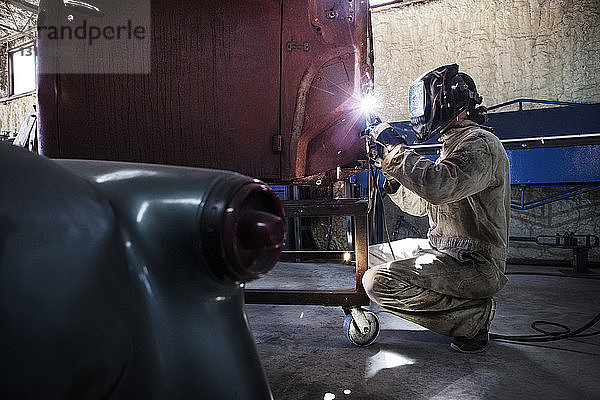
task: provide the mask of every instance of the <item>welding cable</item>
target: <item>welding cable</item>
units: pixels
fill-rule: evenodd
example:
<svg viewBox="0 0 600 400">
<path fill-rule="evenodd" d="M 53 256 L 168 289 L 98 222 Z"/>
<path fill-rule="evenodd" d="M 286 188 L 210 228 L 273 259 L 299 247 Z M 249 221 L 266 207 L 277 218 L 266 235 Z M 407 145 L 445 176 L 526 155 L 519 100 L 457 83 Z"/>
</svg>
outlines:
<svg viewBox="0 0 600 400">
<path fill-rule="evenodd" d="M 385 209 L 383 201 L 383 196 L 379 190 L 378 179 L 375 178 L 379 176 L 379 169 L 375 168 L 373 172 L 376 174 L 373 177 L 375 183 L 376 193 L 379 197 L 381 204 L 382 215 L 382 219 L 384 230 L 386 235 L 387 243 L 388 243 L 393 260 L 397 260 L 396 259 L 391 242 L 391 240 L 387 224 L 387 221 L 385 217 Z"/>
<path fill-rule="evenodd" d="M 588 337 L 600 334 L 600 331 L 589 333 L 582 333 L 590 328 L 600 321 L 600 312 L 589 322 L 580 328 L 573 331 L 565 325 L 553 322 L 540 320 L 534 322 L 529 326 L 540 334 L 524 335 L 503 335 L 490 333 L 490 339 L 494 340 L 507 341 L 517 343 L 546 342 L 572 338 Z M 600 279 L 600 277 L 596 277 L 583 275 L 566 275 L 555 273 L 551 273 L 532 271 L 516 271 L 514 272 L 506 272 L 505 275 L 531 275 L 544 276 L 563 277 L 583 279 Z M 547 331 L 540 328 L 539 325 L 548 325 L 558 327 L 563 331 Z"/>
<path fill-rule="evenodd" d="M 531 325 L 533 329 L 539 332 L 543 332 L 542 334 L 524 335 L 510 335 L 490 334 L 490 339 L 514 342 L 530 343 L 531 342 L 545 342 L 554 341 L 571 338 L 583 337 L 587 337 L 599 334 L 600 331 L 589 334 L 581 334 L 585 331 L 600 321 L 600 312 L 593 319 L 583 326 L 571 332 L 570 329 L 564 325 L 546 321 L 534 321 Z M 541 330 L 536 326 L 542 324 L 558 326 L 567 330 L 562 332 L 548 332 Z"/>
<path fill-rule="evenodd" d="M 382 194 L 378 184 L 379 180 L 379 176 L 381 171 L 381 168 L 374 167 L 370 172 L 372 175 L 372 179 L 373 179 L 376 192 L 381 204 L 382 216 L 382 221 L 386 237 L 390 250 L 394 262 L 396 259 L 391 242 L 391 240 L 387 223 L 387 220 L 385 216 L 384 194 Z"/>
<path fill-rule="evenodd" d="M 370 158 L 369 157 L 368 166 L 368 172 L 367 179 L 368 177 L 367 187 L 367 196 L 368 202 L 367 213 L 370 214 L 374 209 L 374 190 L 372 187 L 372 169 L 374 168 L 372 159 Z"/>
<path fill-rule="evenodd" d="M 531 328 L 536 331 L 544 335 L 549 335 L 556 336 L 562 334 L 567 334 L 571 332 L 571 329 L 565 325 L 558 323 L 540 320 L 541 321 L 535 321 L 531 324 Z M 562 329 L 562 331 L 548 331 L 543 329 L 538 326 L 540 325 L 547 325 L 557 327 Z"/>
<path fill-rule="evenodd" d="M 369 202 L 368 213 L 369 214 L 375 210 L 377 201 L 377 196 L 378 188 L 376 180 L 375 182 L 373 171 L 377 171 L 377 169 L 373 164 L 369 163 L 368 174 L 368 183 L 369 187 L 368 192 L 368 198 Z"/>
<path fill-rule="evenodd" d="M 566 334 L 571 332 L 570 328 L 562 324 L 552 322 L 544 321 L 536 321 L 530 325 L 533 329 L 543 334 L 549 335 L 553 335 L 555 336 L 561 334 Z M 541 324 L 555 326 L 564 330 L 560 332 L 553 332 L 547 331 L 538 327 L 538 325 L 543 325 Z M 574 336 L 575 337 L 587 337 L 594 336 L 600 334 L 600 331 L 584 334 L 581 333 Z"/>
<path fill-rule="evenodd" d="M 533 272 L 526 271 L 522 272 L 518 271 L 512 272 L 505 272 L 505 275 L 536 275 L 543 276 L 566 277 L 570 277 L 574 278 L 583 279 L 600 280 L 600 275 L 567 275 L 560 273 L 551 273 L 539 272 L 531 271 Z"/>
<path fill-rule="evenodd" d="M 585 334 L 579 334 L 573 337 L 581 338 L 584 337 L 589 337 L 593 336 L 598 335 L 600 334 L 600 331 L 598 331 L 594 332 Z"/>
</svg>

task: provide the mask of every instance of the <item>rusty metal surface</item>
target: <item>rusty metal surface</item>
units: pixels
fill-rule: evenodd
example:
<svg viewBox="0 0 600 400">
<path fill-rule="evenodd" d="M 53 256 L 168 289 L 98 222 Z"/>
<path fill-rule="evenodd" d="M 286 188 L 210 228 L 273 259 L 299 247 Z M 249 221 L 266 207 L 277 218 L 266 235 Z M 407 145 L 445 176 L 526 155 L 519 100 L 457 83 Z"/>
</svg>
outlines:
<svg viewBox="0 0 600 400">
<path fill-rule="evenodd" d="M 329 199 L 327 200 L 291 200 L 282 202 L 283 207 L 286 217 L 307 217 L 330 216 L 338 216 L 367 215 L 368 200 L 358 199 Z"/>
<path fill-rule="evenodd" d="M 245 291 L 245 300 L 246 304 L 265 304 L 288 305 L 316 305 L 349 307 L 370 305 L 370 300 L 364 291 L 360 292 L 356 290 L 286 290 L 262 289 L 249 289 Z"/>
<path fill-rule="evenodd" d="M 291 132 L 282 159 L 284 177 L 303 177 L 331 169 L 337 166 L 350 164 L 364 156 L 364 145 L 357 135 L 363 129 L 364 119 L 359 108 L 363 82 L 369 75 L 370 68 L 367 61 L 367 28 L 368 12 L 366 2 L 308 0 L 308 2 L 284 1 L 282 41 L 309 43 L 309 51 L 298 51 L 284 52 L 282 58 L 282 132 Z"/>
<path fill-rule="evenodd" d="M 41 34 L 38 43 L 41 69 L 38 76 L 41 152 L 50 157 L 99 159 L 149 162 L 233 170 L 270 181 L 289 181 L 354 163 L 363 156 L 364 146 L 358 135 L 364 122 L 357 109 L 363 80 L 368 78 L 370 68 L 367 61 L 367 3 L 342 0 L 249 0 L 242 2 L 227 0 L 217 2 L 182 0 L 154 0 L 152 5 L 149 31 L 151 35 L 150 73 L 137 73 L 136 69 L 146 61 L 130 56 L 127 45 L 113 51 L 99 42 L 90 47 L 86 41 L 58 41 Z M 118 25 L 124 18 L 124 3 L 116 0 L 100 0 L 93 3 L 105 13 L 103 17 L 83 16 L 59 7 L 60 1 L 42 0 L 46 25 L 77 27 L 83 19 L 99 26 Z M 73 64 L 64 57 L 52 55 L 53 50 L 75 46 L 84 56 Z M 110 60 L 129 59 L 132 73 L 112 73 Z M 131 8 L 143 0 L 133 0 L 126 5 Z"/>
</svg>

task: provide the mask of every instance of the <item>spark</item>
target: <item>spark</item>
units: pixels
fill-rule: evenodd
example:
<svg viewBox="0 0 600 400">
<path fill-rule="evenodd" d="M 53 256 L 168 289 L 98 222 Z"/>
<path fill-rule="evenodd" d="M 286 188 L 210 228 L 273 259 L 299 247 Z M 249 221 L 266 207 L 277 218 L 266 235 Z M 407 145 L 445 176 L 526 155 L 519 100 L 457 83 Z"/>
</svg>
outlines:
<svg viewBox="0 0 600 400">
<path fill-rule="evenodd" d="M 362 112 L 366 115 L 372 114 L 378 107 L 378 103 L 379 103 L 375 95 L 371 94 L 366 94 L 368 95 L 364 96 L 360 102 L 360 107 Z"/>
<path fill-rule="evenodd" d="M 349 262 L 351 260 L 351 256 L 350 252 L 345 252 L 343 256 L 344 260 L 344 262 Z"/>
</svg>

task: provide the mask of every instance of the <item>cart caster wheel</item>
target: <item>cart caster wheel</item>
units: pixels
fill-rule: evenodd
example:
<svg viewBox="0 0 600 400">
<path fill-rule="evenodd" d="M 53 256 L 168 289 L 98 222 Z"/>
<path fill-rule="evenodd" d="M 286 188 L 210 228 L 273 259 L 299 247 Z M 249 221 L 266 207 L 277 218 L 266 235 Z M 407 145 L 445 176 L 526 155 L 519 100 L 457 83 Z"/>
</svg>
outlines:
<svg viewBox="0 0 600 400">
<path fill-rule="evenodd" d="M 380 325 L 379 320 L 376 314 L 370 311 L 360 310 L 368 322 L 368 326 L 362 326 L 362 331 L 351 313 L 347 315 L 344 320 L 344 331 L 349 341 L 355 345 L 361 347 L 365 347 L 371 345 L 378 337 L 380 330 Z"/>
</svg>

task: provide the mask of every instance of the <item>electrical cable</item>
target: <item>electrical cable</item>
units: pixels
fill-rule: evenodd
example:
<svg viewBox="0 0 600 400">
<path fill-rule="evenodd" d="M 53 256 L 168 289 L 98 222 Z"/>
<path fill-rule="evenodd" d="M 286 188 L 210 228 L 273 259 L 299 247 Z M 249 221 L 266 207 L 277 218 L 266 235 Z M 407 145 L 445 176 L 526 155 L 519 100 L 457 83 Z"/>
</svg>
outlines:
<svg viewBox="0 0 600 400">
<path fill-rule="evenodd" d="M 531 323 L 531 328 L 540 333 L 529 335 L 503 335 L 490 333 L 490 339 L 506 341 L 518 343 L 546 342 L 572 338 L 588 337 L 600 334 L 600 331 L 584 334 L 582 333 L 590 328 L 600 321 L 600 312 L 595 317 L 583 326 L 573 331 L 565 325 L 554 322 L 539 320 Z M 565 277 L 583 279 L 599 279 L 599 277 L 594 277 L 582 275 L 564 275 L 555 273 L 517 271 L 513 272 L 506 272 L 505 275 L 529 275 Z M 558 327 L 563 331 L 547 331 L 540 328 L 539 325 L 548 325 Z"/>
<path fill-rule="evenodd" d="M 387 242 L 389 246 L 391 254 L 393 259 L 396 260 L 391 241 L 387 224 L 387 221 L 385 217 L 385 210 L 383 202 L 383 196 L 379 188 L 378 181 L 377 177 L 379 176 L 379 168 L 375 168 L 371 172 L 376 174 L 373 177 L 375 183 L 376 193 L 379 197 L 381 205 L 382 215 L 382 220 L 384 229 L 386 236 Z"/>
<path fill-rule="evenodd" d="M 525 335 L 510 335 L 490 334 L 490 339 L 495 340 L 502 340 L 506 341 L 527 343 L 534 342 L 546 342 L 578 337 L 584 337 L 592 336 L 600 332 L 595 332 L 591 334 L 580 335 L 580 334 L 594 325 L 600 320 L 600 312 L 593 319 L 583 326 L 573 331 L 564 325 L 545 321 L 536 321 L 532 323 L 532 328 L 539 332 L 545 332 L 541 334 Z M 544 324 L 562 327 L 564 329 L 565 327 L 567 331 L 563 332 L 547 332 L 543 331 L 535 327 L 540 324 Z"/>
<path fill-rule="evenodd" d="M 571 332 L 570 328 L 564 325 L 557 323 L 545 321 L 536 321 L 530 325 L 533 329 L 543 334 L 550 335 L 566 334 Z M 561 332 L 552 332 L 546 331 L 538 327 L 538 325 L 543 324 L 549 325 L 556 326 L 564 330 Z M 600 334 L 600 331 L 584 334 L 578 334 L 573 337 L 587 337 L 594 336 Z"/>
<path fill-rule="evenodd" d="M 543 334 L 546 335 L 553 335 L 555 336 L 561 334 L 567 334 L 571 332 L 571 329 L 563 324 L 545 321 L 535 321 L 531 324 L 531 328 L 538 332 Z M 547 331 L 538 327 L 538 325 L 542 325 L 542 324 L 546 325 L 555 326 L 560 328 L 564 330 L 561 332 L 551 331 Z"/>
<path fill-rule="evenodd" d="M 569 275 L 558 273 L 554 273 L 536 272 L 532 271 L 532 272 L 527 271 L 525 272 L 515 271 L 513 272 L 506 272 L 505 275 L 536 275 L 545 276 L 566 277 L 583 279 L 600 280 L 600 275 Z"/>
<path fill-rule="evenodd" d="M 581 334 L 574 336 L 579 338 L 584 337 L 589 337 L 593 336 L 598 335 L 600 334 L 600 331 L 595 331 L 597 332 L 594 332 L 586 334 Z"/>
<path fill-rule="evenodd" d="M 374 208 L 373 190 L 372 185 L 372 176 L 371 172 L 373 167 L 372 161 L 373 162 L 371 158 L 369 156 L 368 165 L 368 171 L 367 178 L 368 176 L 367 185 L 367 194 L 368 202 L 367 213 L 370 214 Z"/>
<path fill-rule="evenodd" d="M 395 262 L 396 258 L 396 257 L 394 253 L 393 246 L 392 247 L 389 231 L 385 217 L 385 210 L 383 202 L 383 196 L 382 196 L 380 191 L 378 190 L 379 195 L 381 200 L 382 213 L 382 217 L 384 229 L 386 236 L 387 242 L 389 246 L 392 257 Z"/>
</svg>

